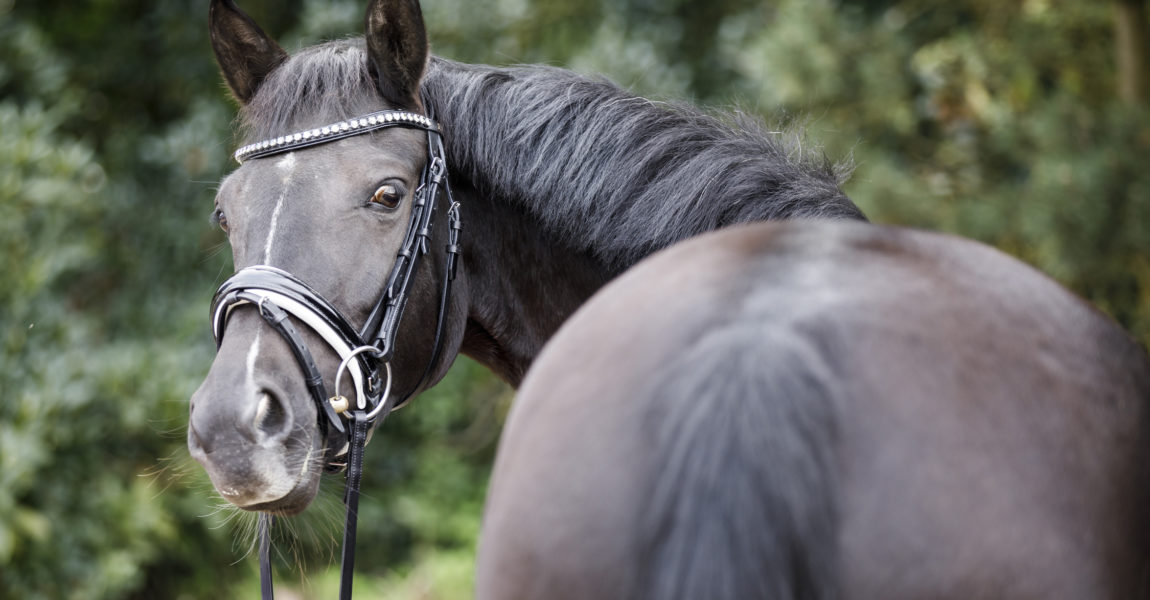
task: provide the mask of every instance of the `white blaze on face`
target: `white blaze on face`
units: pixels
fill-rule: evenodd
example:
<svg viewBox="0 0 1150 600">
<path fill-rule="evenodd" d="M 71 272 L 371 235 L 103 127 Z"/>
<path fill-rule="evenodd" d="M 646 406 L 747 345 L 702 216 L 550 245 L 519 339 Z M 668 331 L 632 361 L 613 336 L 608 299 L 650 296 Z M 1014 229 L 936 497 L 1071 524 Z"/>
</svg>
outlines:
<svg viewBox="0 0 1150 600">
<path fill-rule="evenodd" d="M 288 153 L 275 164 L 276 168 L 280 171 L 283 186 L 273 211 L 261 264 L 268 264 L 276 237 L 278 222 L 294 173 L 297 162 L 294 153 Z M 255 382 L 255 367 L 259 353 L 263 323 L 260 322 L 248 353 L 246 363 L 245 386 L 243 398 L 256 398 L 259 393 L 259 388 Z"/>
<path fill-rule="evenodd" d="M 291 470 L 284 460 L 284 451 L 281 440 L 271 441 L 256 433 L 257 444 L 250 455 L 253 469 L 263 481 L 263 486 L 256 491 L 246 487 L 243 494 L 234 487 L 216 485 L 224 497 L 242 506 L 249 506 L 278 500 L 290 493 L 306 474 L 312 458 L 311 447 L 298 470 Z M 243 392 L 238 398 L 243 402 L 257 402 L 253 412 L 243 411 L 239 414 L 253 416 L 257 433 L 263 420 L 267 416 L 272 400 L 256 383 L 255 376 L 256 365 L 259 357 L 264 324 L 261 319 L 257 325 L 257 330 L 245 359 L 245 379 Z"/>
<path fill-rule="evenodd" d="M 263 257 L 261 262 L 266 265 L 270 259 L 277 231 L 278 221 L 292 181 L 297 163 L 294 152 L 289 152 L 274 165 L 281 172 L 282 188 L 281 192 L 274 207 Z"/>
<path fill-rule="evenodd" d="M 266 484 L 259 494 L 244 498 L 244 505 L 256 504 L 278 500 L 290 492 L 306 472 L 311 456 L 310 448 L 299 472 L 290 472 L 283 460 L 282 448 L 268 448 L 255 451 L 252 457 L 254 469 L 260 473 Z M 294 153 L 287 153 L 274 164 L 280 174 L 282 187 L 273 209 L 261 263 L 269 264 L 275 245 L 279 219 L 294 177 L 297 161 Z M 261 391 L 255 380 L 255 371 L 260 351 L 264 322 L 257 324 L 257 330 L 246 357 L 244 394 L 239 396 L 247 401 L 257 401 L 255 420 L 257 426 L 265 415 L 269 399 Z"/>
<path fill-rule="evenodd" d="M 255 382 L 254 374 L 255 370 L 255 366 L 259 353 L 262 330 L 264 325 L 261 319 L 257 324 L 257 330 L 250 347 L 245 364 L 246 369 L 244 391 L 240 398 L 255 398 L 259 392 L 259 389 Z"/>
</svg>

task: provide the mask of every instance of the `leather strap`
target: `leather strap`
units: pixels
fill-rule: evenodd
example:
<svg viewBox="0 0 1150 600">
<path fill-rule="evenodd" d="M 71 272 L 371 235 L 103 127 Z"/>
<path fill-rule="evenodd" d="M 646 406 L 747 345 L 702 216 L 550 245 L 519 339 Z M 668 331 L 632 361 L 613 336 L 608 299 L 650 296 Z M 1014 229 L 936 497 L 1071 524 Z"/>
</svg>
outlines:
<svg viewBox="0 0 1150 600">
<path fill-rule="evenodd" d="M 428 129 L 427 142 L 430 157 L 421 176 L 421 183 L 415 194 L 411 220 L 384 292 L 371 312 L 359 336 L 381 350 L 379 358 L 385 361 L 390 360 L 394 353 L 399 324 L 403 314 L 423 256 L 429 252 L 429 241 L 434 217 L 437 207 L 439 190 L 447 186 L 444 150 L 439 132 Z"/>
<path fill-rule="evenodd" d="M 346 433 L 343 424 L 327 397 L 322 375 L 302 337 L 288 318 L 288 314 L 273 303 L 257 299 L 260 315 L 287 341 L 297 361 L 304 373 L 305 383 L 318 409 L 318 419 L 321 432 L 326 436 L 329 423 L 342 433 Z M 249 292 L 240 292 L 237 296 L 247 299 Z"/>
<path fill-rule="evenodd" d="M 434 367 L 438 362 L 442 349 L 446 318 L 453 281 L 455 277 L 460 252 L 459 239 L 462 228 L 459 205 L 452 198 L 448 187 L 448 198 L 451 203 L 448 214 L 449 220 L 449 237 L 446 249 L 446 257 L 444 278 L 439 301 L 437 321 L 432 355 L 425 367 L 421 376 L 414 386 L 401 396 L 395 404 L 396 407 L 402 406 L 427 382 Z"/>
<path fill-rule="evenodd" d="M 359 491 L 362 475 L 364 452 L 368 429 L 370 425 L 365 412 L 356 410 L 350 413 L 351 436 L 349 463 L 346 479 L 345 495 L 346 517 L 341 557 L 341 567 L 340 600 L 351 600 L 354 575 L 354 565 L 358 512 Z M 386 416 L 386 410 L 381 415 Z"/>
<path fill-rule="evenodd" d="M 385 110 L 310 130 L 293 133 L 249 144 L 237 150 L 232 157 L 240 164 L 247 160 L 302 149 L 377 130 L 382 128 L 396 126 L 439 131 L 439 126 L 432 119 L 416 113 L 398 110 Z"/>
</svg>

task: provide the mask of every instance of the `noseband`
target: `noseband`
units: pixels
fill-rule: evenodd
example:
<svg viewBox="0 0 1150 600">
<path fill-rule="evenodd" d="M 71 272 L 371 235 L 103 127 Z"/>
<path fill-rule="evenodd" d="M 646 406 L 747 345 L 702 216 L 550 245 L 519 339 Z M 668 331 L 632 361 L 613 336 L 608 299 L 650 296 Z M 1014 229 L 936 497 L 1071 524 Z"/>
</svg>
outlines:
<svg viewBox="0 0 1150 600">
<path fill-rule="evenodd" d="M 307 389 L 317 407 L 319 427 L 325 438 L 330 426 L 347 436 L 346 448 L 325 467 L 330 471 L 347 468 L 345 502 L 347 509 L 343 548 L 340 599 L 351 599 L 356 522 L 363 455 L 369 428 L 405 402 L 427 381 L 440 355 L 451 287 L 459 255 L 460 212 L 450 190 L 440 128 L 432 119 L 412 112 L 386 110 L 330 125 L 250 144 L 235 151 L 236 162 L 279 154 L 391 127 L 415 128 L 427 132 L 428 158 L 415 194 L 408 228 L 385 287 L 363 327 L 358 329 L 319 293 L 288 272 L 269 266 L 252 266 L 240 270 L 221 285 L 212 300 L 211 314 L 213 333 L 219 348 L 232 310 L 246 304 L 254 304 L 262 318 L 286 341 L 303 373 Z M 446 190 L 449 226 L 445 268 L 440 294 L 436 329 L 431 358 L 416 385 L 396 400 L 391 394 L 390 362 L 394 355 L 396 334 L 421 260 L 429 251 L 440 190 Z M 289 316 L 309 327 L 342 359 L 335 380 L 335 395 L 329 397 L 314 358 Z M 264 599 L 272 599 L 269 530 L 272 518 L 265 513 L 260 520 L 261 589 Z M 355 405 L 338 391 L 345 370 L 349 373 L 355 389 Z"/>
</svg>

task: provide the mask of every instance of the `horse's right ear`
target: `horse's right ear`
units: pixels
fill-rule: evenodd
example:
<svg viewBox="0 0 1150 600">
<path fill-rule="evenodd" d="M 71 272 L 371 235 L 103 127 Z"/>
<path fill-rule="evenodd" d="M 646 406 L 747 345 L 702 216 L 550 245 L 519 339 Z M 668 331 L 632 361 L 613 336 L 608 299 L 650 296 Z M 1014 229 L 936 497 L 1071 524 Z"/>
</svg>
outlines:
<svg viewBox="0 0 1150 600">
<path fill-rule="evenodd" d="M 232 92 L 240 103 L 247 104 L 268 74 L 288 57 L 287 53 L 275 42 L 246 14 L 239 9 L 232 0 L 212 0 L 209 12 L 211 42 L 220 68 Z"/>
<path fill-rule="evenodd" d="M 419 96 L 420 85 L 428 62 L 429 48 L 419 0 L 372 0 L 367 9 L 365 20 L 368 68 L 383 98 L 398 108 L 421 111 Z"/>
</svg>

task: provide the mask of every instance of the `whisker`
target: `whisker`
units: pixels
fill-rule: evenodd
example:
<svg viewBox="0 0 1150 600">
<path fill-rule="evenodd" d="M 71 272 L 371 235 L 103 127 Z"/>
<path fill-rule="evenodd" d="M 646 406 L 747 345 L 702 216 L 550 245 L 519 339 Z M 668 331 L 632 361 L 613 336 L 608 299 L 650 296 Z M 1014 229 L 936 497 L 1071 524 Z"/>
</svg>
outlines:
<svg viewBox="0 0 1150 600">
<path fill-rule="evenodd" d="M 205 252 L 200 261 L 200 264 L 205 264 L 216 258 L 228 248 L 228 242 L 221 242 L 214 245 Z"/>
</svg>

